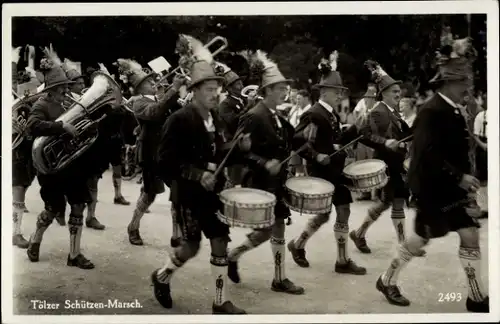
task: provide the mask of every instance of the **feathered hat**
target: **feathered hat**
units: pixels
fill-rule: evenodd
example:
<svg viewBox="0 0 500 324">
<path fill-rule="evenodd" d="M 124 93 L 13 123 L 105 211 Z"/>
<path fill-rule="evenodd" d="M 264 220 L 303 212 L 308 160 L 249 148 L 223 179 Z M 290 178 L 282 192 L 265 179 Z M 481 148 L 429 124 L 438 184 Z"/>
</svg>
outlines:
<svg viewBox="0 0 500 324">
<path fill-rule="evenodd" d="M 151 77 L 155 77 L 156 74 L 151 72 L 147 69 L 143 69 L 141 65 L 137 62 L 133 60 L 129 59 L 121 59 L 121 58 L 112 64 L 118 67 L 118 71 L 120 78 L 124 83 L 129 84 L 133 87 L 135 95 L 137 94 L 137 90 L 144 81 Z"/>
<path fill-rule="evenodd" d="M 215 65 L 211 52 L 198 40 L 192 36 L 180 34 L 176 47 L 176 53 L 180 54 L 179 64 L 183 69 L 190 77 L 190 81 L 188 86 L 188 90 L 192 89 L 195 86 L 205 81 L 215 80 L 222 82 L 224 81 L 224 77 L 217 75 L 215 71 Z"/>
<path fill-rule="evenodd" d="M 246 51 L 242 56 L 246 58 L 249 63 L 250 67 L 250 73 L 251 79 L 259 81 L 260 91 L 266 87 L 280 83 L 290 83 L 294 80 L 287 79 L 283 76 L 275 62 L 268 58 L 267 53 L 258 49 L 255 53 L 253 53 Z"/>
<path fill-rule="evenodd" d="M 223 77 L 225 81 L 224 82 L 225 87 L 229 86 L 235 82 L 242 79 L 238 74 L 231 70 L 228 66 L 223 63 L 215 61 L 215 70 L 216 74 Z"/>
<path fill-rule="evenodd" d="M 441 37 L 441 48 L 436 53 L 436 64 L 438 68 L 436 76 L 428 82 L 435 83 L 443 81 L 448 81 L 473 80 L 473 63 L 477 56 L 477 52 L 472 45 L 472 39 L 469 37 L 462 39 L 453 40 L 453 37 Z"/>
<path fill-rule="evenodd" d="M 364 65 L 368 68 L 371 74 L 373 80 L 376 84 L 378 89 L 378 96 L 384 91 L 393 85 L 398 84 L 402 84 L 403 81 L 395 80 L 386 73 L 382 68 L 378 62 L 370 60 L 367 60 Z"/>
<path fill-rule="evenodd" d="M 320 82 L 313 87 L 318 88 L 335 88 L 339 89 L 348 90 L 348 88 L 344 87 L 342 81 L 340 74 L 337 70 L 339 52 L 335 51 L 330 54 L 328 59 L 323 58 L 318 66 L 321 76 Z"/>
<path fill-rule="evenodd" d="M 44 75 L 44 86 L 42 91 L 47 91 L 47 90 L 60 85 L 74 83 L 74 81 L 69 80 L 65 72 L 62 67 L 62 63 L 56 52 L 52 49 L 52 43 L 48 49 L 46 46 L 43 52 L 47 56 L 41 60 L 40 69 Z"/>
<path fill-rule="evenodd" d="M 64 62 L 62 66 L 63 68 L 66 72 L 67 76 L 70 80 L 75 81 L 79 78 L 83 78 L 82 74 L 79 72 L 79 68 L 77 64 L 69 59 L 65 58 Z"/>
</svg>

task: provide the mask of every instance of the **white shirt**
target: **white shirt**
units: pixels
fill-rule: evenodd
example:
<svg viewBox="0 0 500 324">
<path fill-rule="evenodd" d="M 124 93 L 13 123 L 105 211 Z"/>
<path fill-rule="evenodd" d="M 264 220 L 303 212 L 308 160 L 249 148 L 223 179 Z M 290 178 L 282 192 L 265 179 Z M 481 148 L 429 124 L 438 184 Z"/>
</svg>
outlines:
<svg viewBox="0 0 500 324">
<path fill-rule="evenodd" d="M 281 129 L 282 127 L 282 125 L 280 121 L 278 116 L 277 115 L 276 110 L 274 110 L 266 106 L 272 114 L 274 117 L 278 127 L 279 128 Z"/>
<path fill-rule="evenodd" d="M 291 112 L 290 117 L 290 123 L 293 125 L 291 126 L 297 127 L 300 121 L 300 117 L 309 109 L 311 108 L 311 105 L 309 104 L 303 108 L 296 106 L 294 110 Z"/>
<path fill-rule="evenodd" d="M 366 103 L 364 99 L 364 98 L 360 100 L 359 100 L 354 109 L 354 111 L 358 116 L 361 115 L 365 114 L 367 112 L 367 108 Z"/>
<path fill-rule="evenodd" d="M 403 116 L 402 115 L 402 119 L 406 122 L 409 127 L 413 127 L 412 126 L 415 120 L 417 115 L 414 113 L 407 117 Z"/>
<path fill-rule="evenodd" d="M 156 102 L 158 101 L 157 97 L 153 95 L 143 95 L 143 96 Z"/>
<path fill-rule="evenodd" d="M 478 136 L 487 138 L 487 115 L 486 111 L 481 111 L 476 115 L 474 123 L 474 134 Z"/>
</svg>

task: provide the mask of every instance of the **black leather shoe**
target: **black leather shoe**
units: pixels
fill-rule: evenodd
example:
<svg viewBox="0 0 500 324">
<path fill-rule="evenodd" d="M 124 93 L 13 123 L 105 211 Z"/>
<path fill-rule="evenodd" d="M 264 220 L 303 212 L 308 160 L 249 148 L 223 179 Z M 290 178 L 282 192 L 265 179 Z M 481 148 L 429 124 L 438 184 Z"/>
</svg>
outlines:
<svg viewBox="0 0 500 324">
<path fill-rule="evenodd" d="M 343 264 L 336 262 L 335 267 L 335 272 L 339 273 L 348 274 L 361 275 L 365 275 L 367 272 L 366 268 L 358 266 L 352 259 L 349 259 L 347 263 Z"/>
<path fill-rule="evenodd" d="M 85 258 L 82 254 L 78 254 L 75 258 L 71 259 L 69 254 L 67 260 L 67 265 L 73 267 L 77 267 L 81 269 L 94 269 L 94 264 L 89 260 Z"/>
<path fill-rule="evenodd" d="M 349 235 L 349 236 L 359 251 L 366 254 L 370 254 L 371 252 L 370 248 L 367 245 L 366 239 L 363 237 L 359 237 L 357 236 L 355 231 L 351 231 Z"/>
<path fill-rule="evenodd" d="M 382 293 L 388 301 L 391 304 L 399 306 L 408 306 L 410 305 L 410 301 L 402 295 L 399 289 L 396 285 L 391 285 L 385 286 L 382 281 L 383 280 L 380 276 L 376 283 L 376 289 Z"/>
<path fill-rule="evenodd" d="M 127 206 L 130 205 L 130 202 L 126 200 L 123 196 L 119 196 L 121 197 L 114 198 L 114 204 Z"/>
<path fill-rule="evenodd" d="M 292 257 L 295 263 L 301 267 L 306 268 L 310 266 L 310 265 L 306 257 L 305 249 L 298 249 L 295 247 L 295 243 L 294 241 L 290 241 L 287 246 L 288 249 L 292 255 Z"/>
<path fill-rule="evenodd" d="M 173 307 L 173 301 L 171 295 L 170 284 L 160 283 L 157 277 L 157 271 L 159 270 L 155 270 L 152 274 L 151 276 L 151 280 L 153 284 L 154 295 L 157 301 L 165 308 L 169 309 Z"/>
<path fill-rule="evenodd" d="M 129 242 L 133 245 L 141 246 L 145 244 L 144 243 L 141 237 L 138 229 L 132 230 L 131 230 L 129 226 L 127 229 L 128 232 Z"/>
<path fill-rule="evenodd" d="M 170 244 L 172 248 L 175 248 L 181 245 L 181 238 L 171 238 L 170 240 Z"/>
<path fill-rule="evenodd" d="M 213 304 L 212 309 L 212 313 L 215 314 L 226 314 L 230 315 L 247 314 L 246 311 L 236 306 L 231 302 L 230 301 L 226 301 L 221 305 L 217 305 Z"/>
<path fill-rule="evenodd" d="M 288 279 L 285 279 L 280 282 L 273 280 L 272 284 L 271 289 L 276 292 L 282 292 L 295 295 L 301 295 L 305 293 L 305 291 L 303 287 L 297 286 L 292 282 Z"/>
<path fill-rule="evenodd" d="M 13 245 L 18 247 L 22 249 L 27 249 L 29 245 L 29 242 L 20 234 L 15 234 L 17 235 L 13 235 L 12 239 Z"/>
<path fill-rule="evenodd" d="M 89 229 L 90 228 L 98 230 L 104 230 L 105 228 L 105 226 L 98 221 L 97 218 L 93 217 L 88 221 L 86 221 L 86 225 Z"/>
<path fill-rule="evenodd" d="M 241 281 L 241 279 L 238 270 L 238 265 L 237 261 L 228 261 L 228 278 L 235 283 L 240 283 Z"/>
<path fill-rule="evenodd" d="M 466 307 L 469 312 L 482 313 L 489 313 L 489 297 L 486 297 L 483 301 L 479 302 L 474 301 L 468 297 L 466 303 Z"/>
<path fill-rule="evenodd" d="M 40 243 L 32 243 L 30 241 L 27 250 L 27 255 L 30 261 L 33 262 L 37 262 L 39 261 L 40 247 Z"/>
</svg>

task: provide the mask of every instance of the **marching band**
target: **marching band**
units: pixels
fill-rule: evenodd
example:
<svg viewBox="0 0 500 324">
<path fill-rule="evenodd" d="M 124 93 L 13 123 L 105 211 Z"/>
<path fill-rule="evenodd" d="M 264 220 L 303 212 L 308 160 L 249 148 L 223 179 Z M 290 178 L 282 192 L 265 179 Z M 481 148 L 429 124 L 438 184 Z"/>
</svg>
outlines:
<svg viewBox="0 0 500 324">
<path fill-rule="evenodd" d="M 198 254 L 203 233 L 210 241 L 211 253 L 210 262 L 214 288 L 212 310 L 214 314 L 247 314 L 244 310 L 233 304 L 228 291 L 228 280 L 240 283 L 239 258 L 269 240 L 274 266 L 271 290 L 299 296 L 307 292 L 285 273 L 286 248 L 299 267 L 310 267 L 305 248 L 309 238 L 329 220 L 333 205 L 336 215 L 333 229 L 337 252 L 334 270 L 340 274 L 367 275 L 367 270 L 350 257 L 348 240 L 362 253 L 372 253 L 365 238 L 370 227 L 389 207 L 398 240 L 398 253 L 375 285 L 391 304 L 407 306 L 411 303 L 397 287 L 399 273 L 413 257 L 425 257 L 424 247 L 431 240 L 456 230 L 460 237 L 459 255 L 467 280 L 469 291 L 466 307 L 470 312 L 489 312 L 489 298 L 480 278 L 479 217 L 481 213 L 476 201 L 480 183 L 474 176 L 474 161 L 470 161 L 474 134 L 469 129 L 465 101 L 473 87 L 472 63 L 476 53 L 468 40 L 445 40 L 438 54 L 438 75 L 432 80 L 440 90 L 424 106 L 410 126 L 398 113 L 402 81 L 393 80 L 375 60 L 365 62 L 377 87 L 370 87 L 365 95 L 367 103 L 355 111 L 360 114 L 353 125 L 343 125 L 335 108 L 348 93 L 338 70 L 338 51 L 334 52 L 320 62 L 319 101 L 307 106 L 292 123 L 278 109 L 288 96 L 290 80 L 284 77 L 277 64 L 261 50 L 242 52 L 249 65 L 250 76 L 257 84 L 244 87 L 244 78 L 213 58 L 228 46 L 226 39 L 217 37 L 205 45 L 189 35 L 180 35 L 176 50 L 180 57 L 179 66 L 161 77 L 161 71 L 147 69 L 131 59 L 117 59 L 119 79 L 131 90 L 131 97 L 126 99 L 120 85 L 103 64 L 90 78 L 88 86 L 77 65 L 68 59 L 62 61 L 52 47 L 46 48 L 40 67 L 43 85 L 29 95 L 19 94 L 13 106 L 13 245 L 26 250 L 30 262 L 39 262 L 43 234 L 54 220 L 65 226 L 66 203 L 70 208 L 68 224 L 70 241 L 67 265 L 84 269 L 94 269 L 94 264 L 82 254 L 80 247 L 85 208 L 87 208 L 86 226 L 96 230 L 106 229 L 95 216 L 98 180 L 111 163 L 115 204 L 130 205 L 121 193 L 123 140 L 121 133 L 124 117 L 132 114 L 138 126 L 135 159 L 142 172 L 142 187 L 126 232 L 131 245 L 144 245 L 139 229 L 142 217 L 160 194 L 169 186 L 172 220 L 171 245 L 174 249 L 165 264 L 151 273 L 154 297 L 165 308 L 173 308 L 172 288 L 179 295 L 182 290 L 171 286 L 171 277 L 190 259 Z M 36 176 L 45 209 L 38 215 L 35 232 L 26 241 L 21 232 L 26 192 Z M 349 232 L 352 192 L 364 195 L 376 192 L 380 196 L 359 228 Z M 286 226 L 291 224 L 292 211 L 313 215 L 300 235 L 285 243 Z M 415 199 L 417 214 L 414 234 L 406 235 L 404 206 L 410 195 Z M 346 149 L 357 143 L 374 152 L 353 163 L 346 163 Z M 230 227 L 241 227 L 250 230 L 245 241 L 228 250 Z M 304 173 L 294 176 L 292 159 L 304 160 Z M 16 78 L 20 47 L 13 50 L 13 74 Z M 207 48 L 221 39 L 224 44 L 212 52 Z M 31 78 L 41 78 L 31 66 Z M 219 100 L 222 89 L 228 93 L 224 100 Z"/>
</svg>

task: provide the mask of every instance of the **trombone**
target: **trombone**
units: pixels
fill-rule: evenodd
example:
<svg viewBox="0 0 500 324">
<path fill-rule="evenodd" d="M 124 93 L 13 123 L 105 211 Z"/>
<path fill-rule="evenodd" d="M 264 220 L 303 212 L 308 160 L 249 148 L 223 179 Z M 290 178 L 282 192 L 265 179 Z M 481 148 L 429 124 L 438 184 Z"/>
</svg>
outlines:
<svg viewBox="0 0 500 324">
<path fill-rule="evenodd" d="M 180 74 L 184 76 L 190 81 L 189 77 L 180 65 L 165 75 L 161 77 L 157 82 L 156 80 L 155 86 L 167 86 L 169 89 L 172 85 L 165 84 L 164 81 L 171 76 L 175 74 L 176 75 Z M 208 48 L 218 41 L 222 42 L 221 46 L 214 51 L 214 52 L 210 55 L 215 56 L 221 52 L 228 47 L 228 43 L 226 39 L 224 37 L 220 36 L 216 36 L 208 43 L 203 46 L 206 48 Z"/>
</svg>

